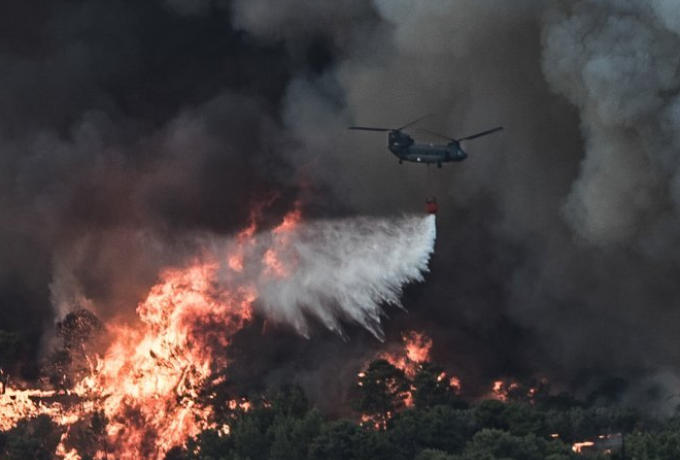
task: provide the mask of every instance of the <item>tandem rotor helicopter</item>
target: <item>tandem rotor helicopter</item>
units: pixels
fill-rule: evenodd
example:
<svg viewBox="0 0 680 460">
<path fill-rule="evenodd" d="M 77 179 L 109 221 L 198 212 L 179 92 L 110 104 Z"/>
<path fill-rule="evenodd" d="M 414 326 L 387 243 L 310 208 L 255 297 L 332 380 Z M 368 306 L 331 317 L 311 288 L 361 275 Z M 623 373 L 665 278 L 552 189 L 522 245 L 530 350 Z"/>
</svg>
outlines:
<svg viewBox="0 0 680 460">
<path fill-rule="evenodd" d="M 448 144 L 415 143 L 414 139 L 408 134 L 403 131 L 431 115 L 429 114 L 398 128 L 391 128 L 356 126 L 351 126 L 347 129 L 358 130 L 388 132 L 388 148 L 399 160 L 400 165 L 403 161 L 427 164 L 436 164 L 440 169 L 443 163 L 464 161 L 468 156 L 461 146 L 460 142 L 474 139 L 494 133 L 503 129 L 503 127 L 497 127 L 471 135 L 456 139 L 438 133 L 423 129 L 423 131 L 430 133 L 448 140 Z"/>
</svg>

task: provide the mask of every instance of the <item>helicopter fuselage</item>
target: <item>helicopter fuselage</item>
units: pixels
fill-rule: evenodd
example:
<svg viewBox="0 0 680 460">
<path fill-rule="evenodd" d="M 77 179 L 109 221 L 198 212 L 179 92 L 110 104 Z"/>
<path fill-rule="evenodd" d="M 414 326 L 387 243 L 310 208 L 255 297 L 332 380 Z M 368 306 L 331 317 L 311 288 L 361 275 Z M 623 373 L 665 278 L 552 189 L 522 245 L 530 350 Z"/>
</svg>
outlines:
<svg viewBox="0 0 680 460">
<path fill-rule="evenodd" d="M 384 132 L 388 132 L 388 148 L 399 160 L 399 164 L 404 161 L 427 164 L 436 164 L 440 168 L 443 163 L 464 161 L 468 156 L 461 146 L 461 142 L 471 140 L 497 132 L 504 128 L 500 126 L 493 128 L 468 136 L 457 138 L 448 137 L 434 132 L 430 133 L 449 140 L 448 144 L 437 144 L 415 143 L 412 137 L 403 131 L 426 117 L 421 118 L 398 128 L 375 127 L 365 126 L 350 126 L 349 129 L 358 130 Z"/>
<path fill-rule="evenodd" d="M 447 144 L 437 144 L 415 143 L 411 137 L 403 133 L 394 132 L 396 133 L 390 133 L 388 141 L 388 149 L 399 159 L 400 163 L 404 161 L 428 164 L 436 164 L 440 167 L 442 163 L 463 161 L 468 157 L 467 153 L 461 148 L 460 143 L 456 141 L 452 141 Z"/>
</svg>

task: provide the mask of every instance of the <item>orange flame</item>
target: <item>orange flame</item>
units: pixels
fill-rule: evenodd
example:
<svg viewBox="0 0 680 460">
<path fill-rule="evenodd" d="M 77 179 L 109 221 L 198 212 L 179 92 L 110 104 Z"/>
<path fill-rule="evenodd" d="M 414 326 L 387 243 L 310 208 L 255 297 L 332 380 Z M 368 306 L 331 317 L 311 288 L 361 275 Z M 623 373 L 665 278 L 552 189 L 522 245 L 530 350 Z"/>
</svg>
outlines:
<svg viewBox="0 0 680 460">
<path fill-rule="evenodd" d="M 404 371 L 409 378 L 413 378 L 418 371 L 420 365 L 430 360 L 430 351 L 433 344 L 432 340 L 422 332 L 409 331 L 402 334 L 403 345 L 403 349 L 395 353 L 391 353 L 385 352 L 379 355 L 379 357 L 386 360 L 396 367 Z"/>
<path fill-rule="evenodd" d="M 432 339 L 422 332 L 412 331 L 408 331 L 402 334 L 403 348 L 396 352 L 382 352 L 376 357 L 386 360 L 395 367 L 402 370 L 409 379 L 413 379 L 421 369 L 422 365 L 430 360 L 430 352 L 433 345 Z M 455 393 L 461 392 L 461 383 L 460 379 L 454 376 L 449 378 L 446 372 L 441 372 L 437 377 L 437 382 L 446 381 Z M 412 386 L 407 393 L 404 402 L 405 407 L 414 407 L 414 392 L 416 388 Z M 363 386 L 361 379 L 366 375 L 363 371 L 358 374 L 359 380 L 358 385 Z M 362 424 L 366 423 L 364 419 L 371 419 L 365 414 L 362 418 Z"/>
<path fill-rule="evenodd" d="M 103 412 L 107 421 L 105 446 L 99 446 L 94 458 L 115 458 L 119 460 L 162 459 L 172 447 L 184 444 L 186 439 L 215 424 L 211 421 L 212 409 L 198 403 L 199 392 L 215 369 L 225 369 L 229 363 L 225 353 L 234 334 L 252 319 L 252 305 L 257 296 L 254 284 L 246 279 L 232 279 L 220 269 L 222 263 L 236 276 L 245 269 L 247 248 L 255 244 L 256 218 L 253 214 L 250 225 L 236 236 L 236 243 L 221 260 L 209 257 L 194 261 L 189 267 L 168 269 L 161 273 L 159 283 L 152 287 L 147 297 L 137 308 L 140 324 L 133 326 L 125 324 L 109 325 L 108 330 L 115 338 L 104 355 L 94 360 L 91 374 L 76 384 L 71 393 L 80 402 L 69 405 L 45 401 L 55 395 L 55 391 L 21 390 L 10 388 L 0 396 L 0 431 L 10 430 L 22 419 L 46 414 L 64 428 L 55 456 L 71 460 L 79 460 L 81 456 L 69 442 L 70 426 L 96 412 Z M 265 251 L 260 269 L 264 275 L 287 276 L 294 267 L 281 263 L 295 258 L 281 256 L 289 247 L 292 232 L 302 217 L 297 205 L 272 232 L 272 247 Z M 229 402 L 227 406 L 233 410 L 247 411 L 251 407 L 248 401 L 242 399 Z M 229 434 L 229 426 L 225 425 L 218 428 L 220 435 Z"/>
<path fill-rule="evenodd" d="M 409 360 L 415 363 L 422 363 L 428 361 L 430 358 L 430 351 L 433 344 L 432 340 L 423 333 L 420 333 L 413 331 L 407 333 L 403 336 L 405 343 L 406 353 Z"/>
<path fill-rule="evenodd" d="M 218 263 L 197 263 L 184 270 L 174 269 L 165 271 L 162 282 L 153 288 L 145 301 L 136 310 L 147 328 L 141 331 L 122 326 L 115 331 L 118 338 L 108 351 L 98 372 L 96 386 L 100 394 L 105 395 L 103 410 L 110 421 L 108 428 L 109 442 L 116 447 L 117 458 L 122 460 L 138 458 L 140 445 L 152 450 L 144 453 L 147 458 L 161 458 L 171 447 L 182 444 L 186 438 L 197 434 L 206 427 L 210 411 L 195 404 L 198 389 L 211 373 L 213 351 L 217 346 L 226 347 L 230 336 L 245 325 L 251 316 L 251 304 L 255 296 L 247 290 L 221 291 L 216 288 L 214 281 Z M 225 334 L 205 334 L 204 326 L 213 324 L 225 329 Z M 130 413 L 135 413 L 134 421 L 130 420 Z M 144 445 L 154 444 L 153 448 Z"/>
<path fill-rule="evenodd" d="M 283 278 L 289 276 L 296 262 L 296 256 L 291 250 L 290 246 L 291 242 L 291 234 L 297 227 L 301 219 L 301 213 L 298 203 L 295 209 L 284 216 L 283 222 L 272 231 L 274 240 L 271 248 L 267 249 L 262 257 L 262 261 L 265 267 L 264 274 L 270 276 L 278 278 Z M 284 257 L 289 261 L 288 265 L 283 261 Z"/>
</svg>

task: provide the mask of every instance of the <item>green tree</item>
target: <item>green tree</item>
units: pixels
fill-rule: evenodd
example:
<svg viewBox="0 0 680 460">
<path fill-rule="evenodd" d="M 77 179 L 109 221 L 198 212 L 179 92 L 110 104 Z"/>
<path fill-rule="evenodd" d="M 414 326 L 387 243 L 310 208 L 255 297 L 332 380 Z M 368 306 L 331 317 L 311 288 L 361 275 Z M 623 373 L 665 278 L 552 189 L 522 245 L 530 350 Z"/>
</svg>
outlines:
<svg viewBox="0 0 680 460">
<path fill-rule="evenodd" d="M 306 458 L 308 457 L 310 445 L 319 434 L 323 421 L 321 414 L 315 410 L 311 410 L 301 417 L 285 416 L 280 415 L 276 417 L 273 424 L 268 431 L 269 437 L 271 441 L 269 456 L 270 460 L 294 460 Z"/>
<path fill-rule="evenodd" d="M 479 428 L 489 428 L 507 431 L 514 435 L 521 436 L 532 433 L 547 436 L 544 419 L 544 413 L 535 405 L 524 402 L 506 402 L 495 400 L 486 400 L 479 403 L 475 409 L 475 414 Z"/>
<path fill-rule="evenodd" d="M 449 455 L 442 451 L 434 449 L 423 449 L 415 458 L 415 460 L 455 460 L 455 457 Z"/>
<path fill-rule="evenodd" d="M 457 458 L 461 460 L 545 460 L 549 458 L 557 459 L 561 456 L 571 456 L 568 446 L 559 441 L 548 441 L 532 434 L 524 436 L 514 436 L 507 432 L 495 429 L 484 429 L 474 435 L 472 439 L 467 445 L 462 455 Z"/>
<path fill-rule="evenodd" d="M 310 446 L 308 460 L 350 460 L 357 459 L 355 454 L 356 444 L 363 430 L 353 422 L 346 420 L 338 420 L 324 425 L 319 434 Z"/>
<path fill-rule="evenodd" d="M 275 415 L 281 415 L 289 417 L 301 418 L 305 416 L 307 412 L 311 409 L 311 404 L 304 391 L 299 385 L 285 385 L 280 387 L 271 388 L 267 393 L 266 399 L 270 402 L 270 407 Z"/>
<path fill-rule="evenodd" d="M 511 434 L 518 436 L 523 436 L 531 433 L 544 436 L 549 435 L 545 431 L 543 412 L 539 410 L 536 406 L 526 403 L 513 402 L 505 404 L 501 418 L 503 424 Z"/>
<path fill-rule="evenodd" d="M 507 424 L 503 417 L 505 410 L 505 403 L 501 401 L 493 399 L 484 400 L 475 407 L 475 417 L 480 428 L 507 430 Z"/>
<path fill-rule="evenodd" d="M 354 451 L 355 459 L 360 460 L 412 460 L 404 456 L 404 452 L 400 450 L 399 446 L 395 445 L 385 431 L 369 430 L 361 430 L 357 435 L 355 439 Z"/>
<path fill-rule="evenodd" d="M 626 458 L 646 460 L 676 460 L 680 458 L 680 431 L 670 422 L 661 432 L 633 433 L 624 438 Z"/>
<path fill-rule="evenodd" d="M 390 421 L 387 433 L 392 444 L 409 459 L 414 457 L 418 452 L 424 449 L 435 449 L 450 453 L 456 453 L 461 452 L 467 441 L 476 430 L 473 410 L 463 410 L 441 405 L 424 409 L 405 410 L 401 412 Z"/>
<path fill-rule="evenodd" d="M 173 448 L 168 453 L 165 460 L 230 460 L 234 458 L 234 441 L 233 436 L 221 434 L 215 429 L 205 430 L 196 437 L 188 441 L 186 448 Z"/>
<path fill-rule="evenodd" d="M 269 443 L 265 433 L 266 427 L 262 427 L 262 418 L 257 416 L 260 414 L 248 413 L 243 416 L 238 422 L 234 424 L 230 435 L 233 439 L 234 450 L 235 454 L 238 458 L 254 460 L 266 460 L 269 450 Z M 256 409 L 258 412 L 264 409 Z"/>
</svg>

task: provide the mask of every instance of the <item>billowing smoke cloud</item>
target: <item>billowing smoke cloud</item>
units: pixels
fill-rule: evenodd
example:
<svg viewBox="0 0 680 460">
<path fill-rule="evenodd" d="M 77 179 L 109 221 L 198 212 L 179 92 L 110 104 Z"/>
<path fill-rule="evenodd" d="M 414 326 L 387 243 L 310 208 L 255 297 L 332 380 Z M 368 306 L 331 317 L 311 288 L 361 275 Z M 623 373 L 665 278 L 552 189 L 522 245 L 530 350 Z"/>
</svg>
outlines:
<svg viewBox="0 0 680 460">
<path fill-rule="evenodd" d="M 471 390 L 498 376 L 546 375 L 558 384 L 588 390 L 602 376 L 617 375 L 637 382 L 642 391 L 654 382 L 673 382 L 680 355 L 676 329 L 680 184 L 678 165 L 680 110 L 677 5 L 672 1 L 411 0 L 314 2 L 308 0 L 200 1 L 163 0 L 133 3 L 114 0 L 85 2 L 10 2 L 0 8 L 0 201 L 0 327 L 23 329 L 37 336 L 72 302 L 90 302 L 104 317 L 132 312 L 161 269 L 196 253 L 196 234 L 232 235 L 248 222 L 252 203 L 271 202 L 261 224 L 273 226 L 300 199 L 310 219 L 355 215 L 385 216 L 420 210 L 425 196 L 436 193 L 440 204 L 438 243 L 425 284 L 406 289 L 406 313 L 395 312 L 385 326 L 388 341 L 406 327 L 425 329 L 434 339 L 433 356 L 456 369 Z M 417 165 L 398 165 L 377 133 L 347 132 L 347 124 L 399 126 L 433 111 L 424 127 L 455 137 L 503 124 L 505 132 L 466 143 L 468 161 L 428 172 Z M 301 349 L 265 372 L 285 374 L 303 361 L 311 363 L 305 378 L 310 387 L 346 356 L 357 357 L 368 342 L 354 339 L 343 345 L 312 338 L 314 349 Z M 309 299 L 274 289 L 268 305 L 311 303 L 321 288 L 313 288 Z M 330 263 L 334 256 L 324 251 L 318 263 Z M 418 140 L 435 140 L 415 131 Z M 362 334 L 347 327 L 350 338 Z M 267 335 L 258 338 L 266 350 Z"/>
<path fill-rule="evenodd" d="M 547 16 L 543 69 L 550 84 L 579 108 L 584 133 L 586 138 L 585 155 L 579 176 L 573 186 L 566 205 L 567 218 L 577 232 L 590 241 L 607 245 L 632 239 L 638 234 L 642 240 L 654 237 L 647 233 L 665 219 L 649 218 L 677 212 L 676 197 L 672 190 L 677 167 L 676 142 L 677 119 L 673 118 L 680 78 L 678 71 L 680 60 L 676 52 L 680 37 L 673 31 L 673 15 L 668 15 L 668 2 L 651 2 L 640 4 L 625 2 L 581 2 L 564 11 L 556 10 Z"/>
</svg>

